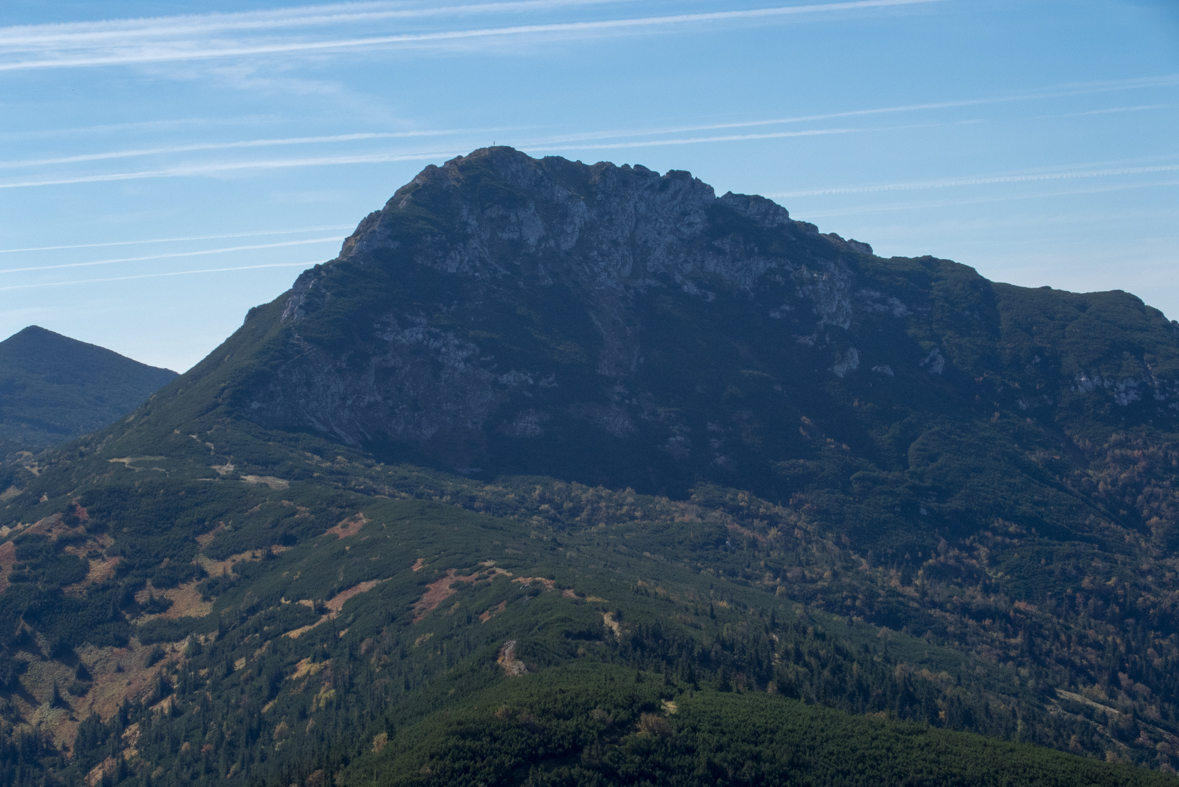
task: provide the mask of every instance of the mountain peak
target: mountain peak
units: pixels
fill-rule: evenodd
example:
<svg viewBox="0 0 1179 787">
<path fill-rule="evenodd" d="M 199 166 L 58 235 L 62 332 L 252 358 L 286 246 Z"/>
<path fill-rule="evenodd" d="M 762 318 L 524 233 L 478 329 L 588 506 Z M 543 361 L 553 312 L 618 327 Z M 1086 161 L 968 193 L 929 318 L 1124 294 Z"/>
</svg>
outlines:
<svg viewBox="0 0 1179 787">
<path fill-rule="evenodd" d="M 601 162 L 589 165 L 556 157 L 536 159 L 507 146 L 480 149 L 439 166 L 429 166 L 394 194 L 382 210 L 369 215 L 343 244 L 340 260 L 413 246 L 415 258 L 443 270 L 481 277 L 515 275 L 498 260 L 506 253 L 522 265 L 526 259 L 538 261 L 547 273 L 573 263 L 594 280 L 594 285 L 640 283 L 648 276 L 666 274 L 692 277 L 706 270 L 748 281 L 752 272 L 721 263 L 720 255 L 707 250 L 704 234 L 718 211 L 762 228 L 776 228 L 816 236 L 814 226 L 791 221 L 787 211 L 766 198 L 728 193 L 718 199 L 712 187 L 684 171 L 672 170 L 662 175 L 644 167 Z"/>
<path fill-rule="evenodd" d="M 176 376 L 175 372 L 145 365 L 102 347 L 80 341 L 34 325 L 27 327 L 0 343 L 0 439 L 25 447 L 37 447 L 57 443 L 107 425 L 133 409 L 151 394 Z"/>
<path fill-rule="evenodd" d="M 533 157 L 494 147 L 425 170 L 357 228 L 338 258 L 308 271 L 191 371 L 110 429 L 0 479 L 0 693 L 10 731 L 16 718 L 74 734 L 65 778 L 234 783 L 367 784 L 375 773 L 446 785 L 480 772 L 503 784 L 533 767 L 552 784 L 623 762 L 598 744 L 677 763 L 701 741 L 734 752 L 732 774 L 760 750 L 715 734 L 747 716 L 814 742 L 806 726 L 741 705 L 708 722 L 692 701 L 781 704 L 785 697 L 1174 768 L 1179 697 L 1173 691 L 1179 450 L 1179 341 L 1175 325 L 1125 292 L 1079 294 L 992 283 L 968 267 L 932 257 L 879 259 L 867 245 L 820 233 L 765 198 L 715 192 L 688 173 Z M 763 782 L 819 771 L 793 760 Z M 869 762 L 846 753 L 857 736 L 837 733 L 839 761 Z M 12 344 L 62 341 L 32 328 Z M 940 755 L 946 781 L 970 769 Z M 1029 784 L 1041 779 L 1020 754 L 1017 768 Z M 491 769 L 480 752 L 512 750 Z"/>
<path fill-rule="evenodd" d="M 1120 297 L 1028 290 L 989 282 L 969 267 L 931 257 L 882 260 L 865 244 L 822 233 L 764 197 L 716 193 L 689 173 L 529 156 L 510 148 L 495 146 L 427 168 L 360 224 L 337 259 L 304 272 L 272 311 L 274 323 L 246 324 L 264 360 L 223 391 L 232 411 L 263 426 L 316 432 L 389 458 L 486 473 L 542 473 L 574 480 L 681 494 L 700 480 L 743 486 L 778 501 L 803 482 L 788 468 L 832 444 L 867 466 L 902 467 L 910 460 L 898 447 L 879 443 L 895 419 L 927 421 L 949 412 L 1010 412 L 1018 421 L 1042 419 L 1045 440 L 1055 446 L 1054 422 L 1080 414 L 1109 425 L 1174 422 L 1179 415 L 1179 354 L 1170 325 L 1160 314 Z"/>
<path fill-rule="evenodd" d="M 36 344 L 51 341 L 62 341 L 68 343 L 86 344 L 36 325 L 29 325 L 11 336 L 0 344 L 15 346 Z"/>
</svg>

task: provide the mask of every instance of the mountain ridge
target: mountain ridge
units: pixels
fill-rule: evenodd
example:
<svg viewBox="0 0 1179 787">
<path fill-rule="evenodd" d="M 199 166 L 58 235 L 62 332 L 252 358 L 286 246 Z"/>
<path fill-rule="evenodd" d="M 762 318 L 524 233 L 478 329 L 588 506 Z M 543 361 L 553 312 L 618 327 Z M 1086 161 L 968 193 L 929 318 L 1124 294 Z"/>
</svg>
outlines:
<svg viewBox="0 0 1179 787">
<path fill-rule="evenodd" d="M 991 283 L 966 266 L 933 258 L 880 260 L 864 245 L 823 234 L 762 199 L 714 192 L 686 174 L 536 159 L 497 147 L 424 170 L 345 241 L 340 259 L 309 270 L 270 308 L 265 338 L 252 351 L 265 360 L 219 392 L 218 406 L 267 428 L 305 430 L 396 459 L 484 477 L 532 473 L 682 497 L 698 481 L 745 487 L 780 504 L 810 483 L 794 462 L 818 462 L 873 472 L 921 472 L 917 484 L 929 488 L 933 454 L 910 452 L 920 434 L 974 433 L 980 451 L 995 451 L 1003 440 L 1079 456 L 1073 439 L 1104 440 L 1117 428 L 1179 424 L 1179 345 L 1176 325 L 1132 296 L 1118 292 L 1081 295 Z M 1042 470 L 1024 464 L 1025 494 L 1045 505 L 1073 505 L 1041 488 Z M 919 493 L 901 507 L 917 513 Z M 848 447 L 832 455 L 827 440 Z"/>
<path fill-rule="evenodd" d="M 1174 393 L 1179 366 L 1176 325 L 1125 292 L 1077 294 L 996 284 L 946 259 L 875 258 L 868 245 L 822 234 L 766 200 L 715 193 L 688 175 L 530 157 L 492 148 L 425 170 L 345 240 L 340 258 L 303 273 L 289 292 L 255 309 L 220 347 L 116 424 L 5 472 L 0 523 L 0 764 L 24 762 L 19 735 L 41 729 L 45 747 L 31 773 L 141 784 L 165 781 L 293 784 L 443 783 L 462 772 L 492 783 L 626 783 L 625 773 L 701 768 L 713 782 L 742 783 L 726 746 L 765 752 L 764 778 L 794 767 L 758 748 L 777 724 L 862 732 L 874 740 L 911 740 L 922 724 L 1171 771 L 1179 766 L 1178 445 Z M 1148 775 L 1033 749 L 989 748 L 949 734 L 946 756 L 982 785 L 1016 774 L 1021 756 L 1061 782 L 1125 783 Z M 915 774 L 932 772 L 920 746 L 895 745 L 859 756 Z M 814 768 L 847 774 L 827 743 L 805 750 Z M 741 728 L 743 713 L 788 720 Z M 809 716 L 795 701 L 832 707 L 832 716 Z M 685 745 L 709 752 L 686 766 Z"/>
<path fill-rule="evenodd" d="M 177 376 L 175 372 L 142 364 L 105 348 L 72 339 L 36 326 L 29 326 L 0 343 L 0 439 L 12 447 L 36 449 L 65 441 L 106 426 L 128 413 L 154 392 Z"/>
</svg>

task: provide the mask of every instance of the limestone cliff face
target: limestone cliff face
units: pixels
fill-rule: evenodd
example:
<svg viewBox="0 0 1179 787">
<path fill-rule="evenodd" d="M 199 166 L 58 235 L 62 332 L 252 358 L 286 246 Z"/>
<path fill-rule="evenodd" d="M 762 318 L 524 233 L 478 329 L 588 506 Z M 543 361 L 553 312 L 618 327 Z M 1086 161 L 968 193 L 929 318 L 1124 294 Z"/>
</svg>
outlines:
<svg viewBox="0 0 1179 787">
<path fill-rule="evenodd" d="M 247 417 L 263 425 L 316 431 L 351 444 L 466 471 L 542 473 L 607 483 L 645 483 L 653 489 L 680 488 L 701 478 L 757 477 L 776 487 L 782 463 L 814 452 L 816 438 L 867 448 L 873 427 L 856 411 L 862 400 L 878 407 L 938 411 L 995 406 L 1053 418 L 1062 407 L 1102 413 L 1113 407 L 1147 418 L 1175 411 L 1179 349 L 1172 324 L 1124 293 L 1106 296 L 1119 309 L 1133 310 L 1166 352 L 1130 348 L 1131 360 L 1078 351 L 1042 336 L 1040 301 L 1089 297 L 995 286 L 968 268 L 933 258 L 881 261 L 866 244 L 822 234 L 763 197 L 716 193 L 686 172 L 532 158 L 509 148 L 490 148 L 426 169 L 356 228 L 336 260 L 303 273 L 285 299 L 279 345 L 235 401 Z M 1064 315 L 1083 331 L 1103 331 L 1099 307 Z"/>
</svg>

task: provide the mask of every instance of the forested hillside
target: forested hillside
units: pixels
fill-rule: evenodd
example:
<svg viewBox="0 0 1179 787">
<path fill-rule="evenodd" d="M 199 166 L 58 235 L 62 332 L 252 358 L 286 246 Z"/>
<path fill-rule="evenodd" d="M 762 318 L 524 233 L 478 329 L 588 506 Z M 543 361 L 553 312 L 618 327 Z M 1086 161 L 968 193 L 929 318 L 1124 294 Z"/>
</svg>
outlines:
<svg viewBox="0 0 1179 787">
<path fill-rule="evenodd" d="M 0 775 L 6 783 L 251 784 L 1109 784 L 1172 783 L 1179 760 L 1179 629 L 1176 618 L 1179 340 L 1175 324 L 1126 293 L 1076 294 L 995 284 L 948 260 L 876 258 L 866 244 L 822 234 L 762 198 L 715 194 L 688 174 L 543 159 L 496 147 L 426 170 L 359 226 L 337 259 L 302 274 L 289 293 L 250 312 L 241 328 L 202 362 L 110 428 L 4 468 L 0 483 Z"/>
</svg>

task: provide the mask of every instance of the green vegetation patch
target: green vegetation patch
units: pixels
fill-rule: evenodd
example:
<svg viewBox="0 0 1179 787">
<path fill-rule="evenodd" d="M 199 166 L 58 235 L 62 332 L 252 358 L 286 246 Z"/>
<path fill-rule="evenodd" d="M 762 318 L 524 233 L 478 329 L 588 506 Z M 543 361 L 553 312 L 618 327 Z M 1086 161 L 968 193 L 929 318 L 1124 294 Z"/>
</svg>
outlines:
<svg viewBox="0 0 1179 787">
<path fill-rule="evenodd" d="M 344 774 L 342 784 L 418 785 L 507 784 L 564 785 L 669 785 L 680 787 L 727 785 L 864 785 L 897 784 L 935 787 L 967 785 L 1075 787 L 1079 785 L 1175 785 L 1179 780 L 1039 748 L 878 718 L 851 715 L 771 696 L 704 691 L 681 694 L 649 673 L 605 666 L 564 668 L 505 682 L 456 707 L 427 718 L 387 745 L 387 735 L 374 743 L 382 749 L 358 759 Z"/>
</svg>

